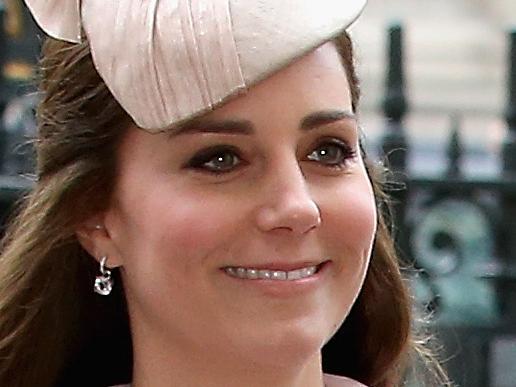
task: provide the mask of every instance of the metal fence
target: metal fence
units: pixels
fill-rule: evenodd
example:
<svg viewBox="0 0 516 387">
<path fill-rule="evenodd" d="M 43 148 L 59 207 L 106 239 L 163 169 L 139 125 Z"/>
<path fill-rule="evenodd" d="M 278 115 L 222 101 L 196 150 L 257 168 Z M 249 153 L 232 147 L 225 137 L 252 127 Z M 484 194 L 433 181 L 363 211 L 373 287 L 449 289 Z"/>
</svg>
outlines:
<svg viewBox="0 0 516 387">
<path fill-rule="evenodd" d="M 413 281 L 415 294 L 422 305 L 433 314 L 436 327 L 445 348 L 446 366 L 452 378 L 459 386 L 476 387 L 516 387 L 516 137 L 516 31 L 509 32 L 510 48 L 508 55 L 508 97 L 505 117 L 507 132 L 501 151 L 502 173 L 494 178 L 465 177 L 461 168 L 461 160 L 464 154 L 459 128 L 460 121 L 454 116 L 447 149 L 448 163 L 446 172 L 440 177 L 411 176 L 406 164 L 411 150 L 403 123 L 409 105 L 405 94 L 402 29 L 401 25 L 393 25 L 389 30 L 388 67 L 385 98 L 383 104 L 386 126 L 379 152 L 392 170 L 390 192 L 395 201 L 396 240 L 402 256 L 413 263 L 418 272 Z"/>
</svg>

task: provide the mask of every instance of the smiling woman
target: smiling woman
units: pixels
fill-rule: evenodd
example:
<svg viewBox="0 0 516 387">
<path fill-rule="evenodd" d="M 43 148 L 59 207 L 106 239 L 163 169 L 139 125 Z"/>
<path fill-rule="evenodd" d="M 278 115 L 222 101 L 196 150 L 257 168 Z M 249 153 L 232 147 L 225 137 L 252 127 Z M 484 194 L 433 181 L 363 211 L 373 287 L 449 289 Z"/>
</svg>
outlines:
<svg viewBox="0 0 516 387">
<path fill-rule="evenodd" d="M 359 14 L 364 1 L 321 1 L 316 8 L 309 2 L 290 4 L 264 1 L 257 11 L 254 1 L 228 1 L 232 22 L 231 39 L 208 24 L 225 16 L 219 8 L 223 1 L 165 2 L 146 13 L 157 21 L 143 21 L 129 1 L 119 0 L 116 23 L 95 11 L 96 0 L 82 2 L 80 16 L 70 10 L 68 18 L 55 18 L 56 0 L 43 2 L 27 1 L 44 30 L 57 39 L 49 39 L 44 45 L 41 76 L 42 101 L 38 111 L 38 182 L 7 231 L 0 266 L 0 386 L 102 386 L 131 382 L 133 387 L 196 386 L 274 386 L 281 387 L 368 386 L 387 387 L 401 385 L 408 368 L 415 361 L 427 362 L 429 372 L 418 375 L 421 385 L 445 385 L 446 379 L 426 348 L 416 343 L 409 300 L 383 216 L 387 203 L 376 174 L 363 152 L 357 118 L 358 84 L 354 70 L 351 40 L 344 30 Z M 99 21 L 116 25 L 112 41 L 125 51 L 123 36 L 136 23 L 153 24 L 153 51 L 139 48 L 146 59 L 122 56 L 109 62 L 93 25 Z M 185 23 L 184 15 L 191 15 L 198 42 L 183 31 L 182 39 L 163 39 L 164 21 Z M 178 50 L 177 57 L 162 69 L 162 50 Z M 235 49 L 240 67 L 223 66 Z M 140 88 L 143 92 L 138 103 L 126 97 Z M 269 46 L 271 30 L 281 43 Z M 214 46 L 225 54 L 206 55 Z M 291 22 L 285 32 L 277 20 Z M 206 63 L 194 70 L 196 60 Z M 185 88 L 183 77 L 191 76 Z"/>
<path fill-rule="evenodd" d="M 104 230 L 84 231 L 82 241 L 92 255 L 107 255 L 111 265 L 121 267 L 133 335 L 136 368 L 133 380 L 135 385 L 143 385 L 149 380 L 190 381 L 190 385 L 205 385 L 207 379 L 214 385 L 298 385 L 317 386 L 320 382 L 318 350 L 342 322 L 357 296 L 366 272 L 377 222 L 374 195 L 360 154 L 356 121 L 333 111 L 339 108 L 352 111 L 349 84 L 334 44 L 329 42 L 250 89 L 247 93 L 206 115 L 207 126 L 201 121 L 180 130 L 167 142 L 168 133 L 151 134 L 134 127 L 129 128 L 118 148 L 117 173 L 112 205 L 90 222 L 104 225 Z M 334 92 L 328 92 L 332 85 L 341 85 Z M 151 363 L 155 372 L 145 370 Z"/>
</svg>

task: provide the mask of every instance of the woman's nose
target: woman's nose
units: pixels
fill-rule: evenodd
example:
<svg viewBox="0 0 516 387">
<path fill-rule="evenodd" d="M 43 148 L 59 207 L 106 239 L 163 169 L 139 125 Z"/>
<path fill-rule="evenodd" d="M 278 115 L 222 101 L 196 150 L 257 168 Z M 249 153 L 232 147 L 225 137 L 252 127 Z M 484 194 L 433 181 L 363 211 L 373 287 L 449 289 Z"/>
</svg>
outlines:
<svg viewBox="0 0 516 387">
<path fill-rule="evenodd" d="M 305 178 L 296 161 L 295 166 L 278 169 L 273 173 L 273 177 L 268 180 L 261 189 L 264 200 L 262 205 L 258 208 L 257 219 L 258 227 L 263 231 L 267 231 L 284 229 L 297 234 L 303 234 L 317 227 L 321 224 L 321 214 L 318 206 L 311 194 Z"/>
</svg>

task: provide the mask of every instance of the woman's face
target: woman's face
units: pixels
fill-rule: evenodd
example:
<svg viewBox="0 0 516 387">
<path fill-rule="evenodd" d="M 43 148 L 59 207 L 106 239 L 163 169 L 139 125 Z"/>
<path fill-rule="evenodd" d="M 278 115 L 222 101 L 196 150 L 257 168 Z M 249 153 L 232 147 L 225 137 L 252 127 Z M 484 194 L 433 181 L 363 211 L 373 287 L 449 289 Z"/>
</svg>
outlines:
<svg viewBox="0 0 516 387">
<path fill-rule="evenodd" d="M 109 264 L 120 264 L 134 333 L 144 332 L 148 342 L 165 343 L 173 350 L 183 354 L 197 351 L 214 359 L 249 358 L 256 362 L 282 362 L 284 354 L 292 358 L 318 352 L 346 317 L 360 290 L 368 265 L 376 224 L 376 211 L 372 189 L 359 152 L 357 123 L 352 113 L 349 84 L 333 43 L 327 43 L 223 106 L 177 130 L 153 135 L 136 128 L 130 128 L 118 151 L 118 177 L 112 203 L 104 219 L 110 242 L 107 253 Z"/>
</svg>

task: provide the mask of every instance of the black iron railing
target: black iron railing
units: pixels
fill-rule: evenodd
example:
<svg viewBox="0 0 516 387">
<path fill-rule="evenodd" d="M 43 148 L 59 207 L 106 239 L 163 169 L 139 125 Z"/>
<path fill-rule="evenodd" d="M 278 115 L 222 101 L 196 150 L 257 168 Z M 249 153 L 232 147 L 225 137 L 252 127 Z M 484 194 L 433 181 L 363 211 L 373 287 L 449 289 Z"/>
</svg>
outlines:
<svg viewBox="0 0 516 387">
<path fill-rule="evenodd" d="M 404 84 L 402 27 L 398 24 L 390 27 L 386 92 L 383 108 L 387 124 L 379 151 L 392 170 L 396 189 L 391 192 L 395 205 L 396 237 L 402 256 L 413 262 L 419 273 L 414 280 L 414 287 L 422 305 L 434 313 L 435 323 L 446 349 L 450 375 L 458 385 L 467 387 L 516 386 L 516 377 L 513 369 L 500 369 L 500 361 L 516 364 L 516 260 L 516 30 L 509 33 L 510 47 L 508 79 L 508 100 L 506 112 L 507 134 L 501 151 L 502 169 L 500 176 L 488 178 L 466 177 L 460 167 L 464 152 L 460 135 L 460 118 L 455 112 L 452 116 L 452 125 L 447 153 L 448 165 L 444 174 L 438 177 L 412 176 L 407 167 L 408 155 L 412 150 L 402 123 L 408 108 Z"/>
</svg>

